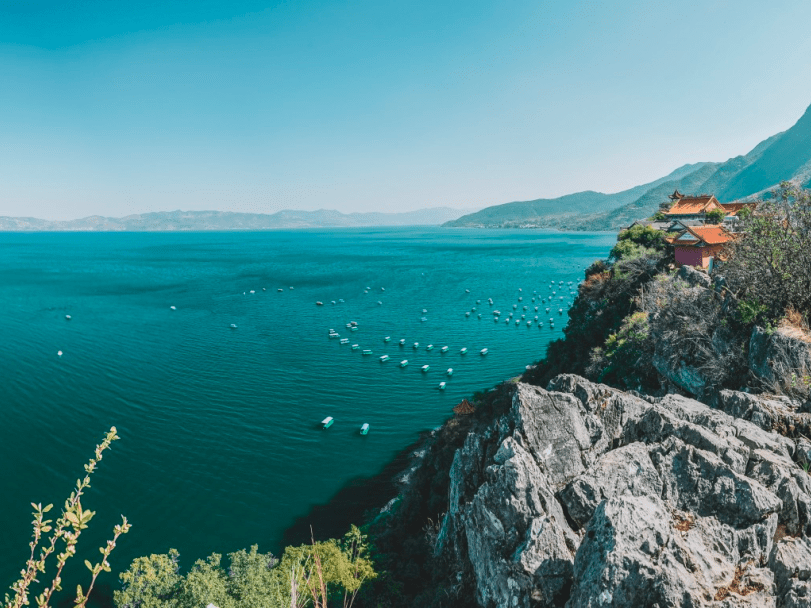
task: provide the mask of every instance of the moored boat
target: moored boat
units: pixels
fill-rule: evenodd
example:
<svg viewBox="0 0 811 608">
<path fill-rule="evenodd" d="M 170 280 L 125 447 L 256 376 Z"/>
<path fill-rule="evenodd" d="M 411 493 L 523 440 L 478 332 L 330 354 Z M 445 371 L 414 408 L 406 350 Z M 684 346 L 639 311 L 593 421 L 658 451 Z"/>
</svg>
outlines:
<svg viewBox="0 0 811 608">
<path fill-rule="evenodd" d="M 431 366 L 427 365 L 428 364 L 422 366 L 421 371 L 424 373 L 429 371 L 430 367 Z"/>
<path fill-rule="evenodd" d="M 360 434 L 363 435 L 367 435 L 371 426 L 367 423 L 365 423 L 361 426 L 360 430 Z"/>
<path fill-rule="evenodd" d="M 446 373 L 448 377 L 449 376 L 452 376 L 454 371 L 453 368 L 448 368 Z"/>
<path fill-rule="evenodd" d="M 460 354 L 462 355 L 466 354 L 468 349 L 465 347 L 464 347 L 460 350 Z"/>
<path fill-rule="evenodd" d="M 446 382 L 441 382 L 439 385 L 439 390 L 445 390 L 446 386 Z"/>
<path fill-rule="evenodd" d="M 331 426 L 333 425 L 334 421 L 333 417 L 329 416 L 328 417 L 327 417 L 321 422 L 322 426 L 323 429 L 327 429 Z"/>
<path fill-rule="evenodd" d="M 380 357 L 380 361 L 383 362 L 388 361 L 389 359 L 389 355 L 385 354 L 381 356 Z"/>
<path fill-rule="evenodd" d="M 408 361 L 409 360 L 405 359 L 401 361 L 399 365 L 402 368 L 408 366 Z"/>
<path fill-rule="evenodd" d="M 369 349 L 365 349 L 362 351 L 362 355 L 367 356 L 369 356 L 373 354 L 373 351 Z"/>
<path fill-rule="evenodd" d="M 488 348 L 483 348 L 480 352 L 481 355 L 483 356 L 488 354 Z"/>
<path fill-rule="evenodd" d="M 439 350 L 443 353 L 444 353 L 448 352 L 449 348 L 448 346 L 444 346 Z"/>
</svg>

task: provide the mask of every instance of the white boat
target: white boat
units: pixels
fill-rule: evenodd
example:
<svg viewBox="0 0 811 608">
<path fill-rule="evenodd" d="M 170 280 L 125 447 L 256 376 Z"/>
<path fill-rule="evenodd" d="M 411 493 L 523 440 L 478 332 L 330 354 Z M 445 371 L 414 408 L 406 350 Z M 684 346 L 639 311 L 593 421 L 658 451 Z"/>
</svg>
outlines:
<svg viewBox="0 0 811 608">
<path fill-rule="evenodd" d="M 71 315 L 65 315 L 65 319 L 67 320 L 71 320 Z M 176 308 L 174 307 L 170 307 L 174 310 Z"/>
<path fill-rule="evenodd" d="M 344 339 L 340 339 L 340 344 L 347 344 L 349 343 L 349 339 L 347 338 L 342 338 Z"/>
<path fill-rule="evenodd" d="M 428 320 L 427 317 L 424 316 L 420 318 L 421 323 L 422 322 L 426 322 Z"/>
<path fill-rule="evenodd" d="M 332 305 L 336 305 L 336 301 L 334 300 L 332 300 L 331 303 Z"/>
<path fill-rule="evenodd" d="M 230 323 L 230 327 L 234 329 L 238 328 L 237 327 L 237 325 L 232 323 L 231 325 Z"/>
<path fill-rule="evenodd" d="M 385 288 L 383 287 L 381 287 L 381 291 L 385 291 Z"/>
<path fill-rule="evenodd" d="M 399 365 L 402 368 L 408 366 L 408 361 L 409 360 L 405 359 L 401 361 Z"/>
<path fill-rule="evenodd" d="M 353 326 L 349 323 L 348 323 L 344 326 L 348 329 L 352 327 Z"/>
<path fill-rule="evenodd" d="M 523 306 L 523 310 L 525 311 L 529 308 L 526 306 L 527 305 Z"/>
<path fill-rule="evenodd" d="M 334 332 L 328 335 L 330 339 L 339 338 L 340 338 L 340 335 L 338 333 L 334 333 Z M 236 326 L 232 324 L 232 327 L 236 327 Z"/>
<path fill-rule="evenodd" d="M 477 300 L 476 303 L 479 304 L 481 303 L 481 300 Z"/>
<path fill-rule="evenodd" d="M 328 416 L 321 422 L 323 430 L 324 429 L 326 429 L 330 427 L 334 423 L 334 419 L 330 416 Z"/>
<path fill-rule="evenodd" d="M 391 338 L 390 336 L 386 336 L 385 338 L 384 336 L 384 342 L 390 342 Z"/>
<path fill-rule="evenodd" d="M 361 435 L 367 435 L 371 426 L 367 423 L 365 423 L 361 426 L 360 431 L 359 431 Z"/>
<path fill-rule="evenodd" d="M 522 288 L 519 288 L 518 291 L 521 292 L 522 292 Z"/>
<path fill-rule="evenodd" d="M 427 309 L 422 309 L 422 313 L 425 314 L 429 313 L 428 312 Z"/>
<path fill-rule="evenodd" d="M 369 349 L 365 349 L 362 351 L 362 355 L 367 356 L 369 356 L 373 354 L 373 351 Z"/>
<path fill-rule="evenodd" d="M 518 299 L 519 302 L 523 300 L 522 296 L 521 298 L 520 296 Z"/>
<path fill-rule="evenodd" d="M 498 316 L 502 313 L 498 310 L 494 310 L 493 313 L 496 316 Z"/>
<path fill-rule="evenodd" d="M 465 347 L 464 347 L 460 350 L 460 354 L 462 355 L 466 354 L 468 349 Z"/>
<path fill-rule="evenodd" d="M 262 291 L 266 291 L 266 287 L 265 289 L 263 286 Z"/>
<path fill-rule="evenodd" d="M 531 326 L 533 322 L 532 320 L 528 320 L 527 322 L 527 326 Z"/>
<path fill-rule="evenodd" d="M 319 301 L 316 301 L 315 305 L 316 304 L 318 306 L 323 306 L 323 302 Z"/>
<path fill-rule="evenodd" d="M 63 354 L 63 353 L 60 349 L 57 353 L 57 356 L 61 357 Z"/>
<path fill-rule="evenodd" d="M 515 303 L 513 306 L 513 309 L 517 309 L 517 305 Z"/>
<path fill-rule="evenodd" d="M 294 290 L 294 287 L 292 286 L 289 287 L 290 290 Z"/>
<path fill-rule="evenodd" d="M 470 290 L 468 289 L 465 290 L 466 293 L 470 293 Z"/>
<path fill-rule="evenodd" d="M 431 366 L 427 365 L 428 364 L 422 366 L 421 371 L 424 373 L 429 371 L 430 367 Z"/>
<path fill-rule="evenodd" d="M 448 352 L 449 348 L 448 346 L 444 346 L 439 350 L 443 353 L 444 353 Z"/>
<path fill-rule="evenodd" d="M 279 292 L 283 292 L 283 290 L 284 289 L 280 288 L 276 290 Z"/>
<path fill-rule="evenodd" d="M 378 301 L 377 303 L 378 305 L 382 305 L 383 304 L 382 301 Z"/>
<path fill-rule="evenodd" d="M 399 342 L 400 345 L 403 346 L 404 346 L 406 341 L 405 339 L 401 339 Z"/>
<path fill-rule="evenodd" d="M 176 306 L 172 305 L 174 306 L 170 306 L 171 311 L 172 310 L 176 310 Z M 66 319 L 70 319 L 71 318 L 70 315 L 66 315 Z"/>
<path fill-rule="evenodd" d="M 480 319 L 482 318 L 482 314 L 480 313 L 476 316 Z"/>
<path fill-rule="evenodd" d="M 413 347 L 415 350 L 419 348 L 419 342 L 415 342 L 413 345 Z"/>
<path fill-rule="evenodd" d="M 383 355 L 380 357 L 380 361 L 383 362 L 388 361 L 389 359 L 389 355 Z"/>
<path fill-rule="evenodd" d="M 341 303 L 345 303 L 345 300 L 343 299 L 339 299 L 338 302 Z"/>
<path fill-rule="evenodd" d="M 488 354 L 488 348 L 483 348 L 480 352 L 481 355 L 483 356 Z"/>
<path fill-rule="evenodd" d="M 561 307 L 559 310 L 559 314 L 563 315 L 562 314 L 563 310 Z"/>
<path fill-rule="evenodd" d="M 352 344 L 351 347 L 352 350 L 358 350 L 359 348 L 359 344 Z"/>
<path fill-rule="evenodd" d="M 429 351 L 433 350 L 434 347 L 433 344 L 429 344 L 428 346 L 427 344 L 426 350 Z"/>
<path fill-rule="evenodd" d="M 467 317 L 469 317 L 471 313 L 470 312 L 466 312 L 465 315 Z"/>
<path fill-rule="evenodd" d="M 453 368 L 448 368 L 446 373 L 448 377 L 453 375 Z"/>
<path fill-rule="evenodd" d="M 446 382 L 441 382 L 439 385 L 439 390 L 445 390 L 446 384 Z"/>
<path fill-rule="evenodd" d="M 350 324 L 352 326 L 356 326 L 359 324 L 355 321 L 351 321 Z"/>
<path fill-rule="evenodd" d="M 515 323 L 516 326 L 520 324 L 520 320 L 518 318 L 517 320 L 516 318 Z"/>
<path fill-rule="evenodd" d="M 358 329 L 359 329 L 357 325 L 354 325 L 350 327 L 350 331 L 355 332 L 353 331 L 358 331 Z"/>
<path fill-rule="evenodd" d="M 251 294 L 255 294 L 255 290 L 250 290 L 249 294 L 250 293 Z"/>
</svg>

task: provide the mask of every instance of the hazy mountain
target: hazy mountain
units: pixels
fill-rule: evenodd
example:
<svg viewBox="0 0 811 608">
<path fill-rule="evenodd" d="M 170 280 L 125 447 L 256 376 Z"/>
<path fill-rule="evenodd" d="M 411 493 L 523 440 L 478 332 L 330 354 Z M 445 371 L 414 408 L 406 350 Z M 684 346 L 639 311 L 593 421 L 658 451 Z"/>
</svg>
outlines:
<svg viewBox="0 0 811 608">
<path fill-rule="evenodd" d="M 675 189 L 686 194 L 714 194 L 723 203 L 757 196 L 785 181 L 790 180 L 806 186 L 811 178 L 811 106 L 794 126 L 763 141 L 746 155 L 734 157 L 723 163 L 700 163 L 685 166 L 657 181 L 615 194 L 584 192 L 557 198 L 494 206 L 446 223 L 446 226 L 518 227 L 525 226 L 550 227 L 574 230 L 614 230 L 628 225 L 635 220 L 651 216 Z"/>
<path fill-rule="evenodd" d="M 547 226 L 554 226 L 566 220 L 573 220 L 585 214 L 608 211 L 633 202 L 653 188 L 691 174 L 711 163 L 700 163 L 681 167 L 663 178 L 618 193 L 608 194 L 591 191 L 580 192 L 552 199 L 542 199 L 514 202 L 493 206 L 448 222 L 444 226 L 459 227 L 517 227 L 526 223 L 533 223 L 541 218 L 546 218 Z"/>
<path fill-rule="evenodd" d="M 438 225 L 461 216 L 471 210 L 438 207 L 403 213 L 352 213 L 346 214 L 333 210 L 303 211 L 285 210 L 272 214 L 258 214 L 212 211 L 179 211 L 138 214 L 117 218 L 94 216 L 68 221 L 51 221 L 32 218 L 0 217 L 0 231 L 208 231 L 261 230 L 297 228 Z"/>
</svg>

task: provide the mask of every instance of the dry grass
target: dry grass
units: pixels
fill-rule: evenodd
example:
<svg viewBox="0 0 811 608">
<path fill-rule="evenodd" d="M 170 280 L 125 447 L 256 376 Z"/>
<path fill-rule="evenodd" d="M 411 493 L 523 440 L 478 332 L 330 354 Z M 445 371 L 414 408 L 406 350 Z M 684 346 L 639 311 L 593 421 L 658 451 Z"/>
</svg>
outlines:
<svg viewBox="0 0 811 608">
<path fill-rule="evenodd" d="M 695 524 L 695 517 L 691 514 L 683 514 L 676 512 L 672 515 L 675 523 L 673 527 L 677 530 L 682 532 L 686 532 L 693 528 Z"/>
<path fill-rule="evenodd" d="M 783 317 L 780 321 L 778 327 L 780 333 L 786 336 L 811 344 L 811 332 L 802 314 L 792 307 L 787 308 Z"/>
<path fill-rule="evenodd" d="M 746 570 L 750 564 L 736 566 L 733 579 L 729 585 L 719 588 L 714 598 L 715 601 L 720 601 L 730 597 L 733 593 L 740 596 L 744 596 L 764 590 L 764 585 L 757 581 L 750 581 L 746 575 Z"/>
</svg>

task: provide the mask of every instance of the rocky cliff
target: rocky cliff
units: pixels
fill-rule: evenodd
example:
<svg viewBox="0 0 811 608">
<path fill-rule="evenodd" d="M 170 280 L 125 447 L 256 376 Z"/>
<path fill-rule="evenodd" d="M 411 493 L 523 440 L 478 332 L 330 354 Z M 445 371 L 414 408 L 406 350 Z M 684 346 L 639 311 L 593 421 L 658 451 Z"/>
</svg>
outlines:
<svg viewBox="0 0 811 608">
<path fill-rule="evenodd" d="M 811 442 L 800 436 L 791 439 L 773 430 L 773 417 L 753 414 L 788 407 L 787 403 L 728 390 L 722 394 L 723 411 L 677 394 L 647 399 L 571 375 L 560 375 L 545 388 L 518 383 L 512 391 L 511 408 L 488 425 L 468 434 L 450 466 L 448 507 L 433 543 L 434 562 L 458 582 L 456 596 L 472 594 L 478 606 L 553 607 L 582 608 L 604 606 L 811 607 L 811 477 L 798 462 L 808 461 Z M 793 410 L 794 417 L 811 417 Z"/>
</svg>

